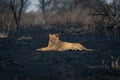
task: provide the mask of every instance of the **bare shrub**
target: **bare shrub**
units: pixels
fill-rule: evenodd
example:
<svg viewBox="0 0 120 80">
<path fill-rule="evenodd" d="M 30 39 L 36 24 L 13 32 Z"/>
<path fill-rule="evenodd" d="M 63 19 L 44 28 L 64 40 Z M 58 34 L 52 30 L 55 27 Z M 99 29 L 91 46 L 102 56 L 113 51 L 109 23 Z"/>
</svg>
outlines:
<svg viewBox="0 0 120 80">
<path fill-rule="evenodd" d="M 8 37 L 10 33 L 11 28 L 12 29 L 14 24 L 11 14 L 9 7 L 9 3 L 6 1 L 2 0 L 1 2 L 0 0 L 0 29 L 1 37 L 4 37 L 2 36 L 7 37 Z"/>
<path fill-rule="evenodd" d="M 74 23 L 72 24 L 78 23 L 82 23 L 82 25 L 87 26 L 91 21 L 90 22 L 89 10 L 87 9 L 83 10 L 83 9 L 76 8 L 78 9 L 75 9 L 71 11 L 66 11 L 61 13 L 51 14 L 53 13 L 49 14 L 48 15 L 46 19 L 46 21 L 48 25 L 55 24 L 65 24 Z"/>
<path fill-rule="evenodd" d="M 109 2 L 108 4 L 106 0 L 96 0 L 92 6 L 91 14 L 92 14 L 94 22 L 98 29 L 99 29 L 99 28 L 103 30 L 101 31 L 103 31 L 107 34 L 112 31 L 113 34 L 114 32 L 114 36 L 117 36 L 116 31 L 120 26 L 120 16 L 119 11 L 120 5 L 119 7 L 120 3 L 120 0 L 113 0 L 110 4 Z"/>
<path fill-rule="evenodd" d="M 21 28 L 25 29 L 28 28 L 32 28 L 33 26 L 31 25 L 36 25 L 36 22 L 35 24 L 37 14 L 31 12 L 29 13 L 23 13 L 23 16 L 21 18 Z M 39 21 L 39 20 L 38 19 L 38 21 Z"/>
</svg>

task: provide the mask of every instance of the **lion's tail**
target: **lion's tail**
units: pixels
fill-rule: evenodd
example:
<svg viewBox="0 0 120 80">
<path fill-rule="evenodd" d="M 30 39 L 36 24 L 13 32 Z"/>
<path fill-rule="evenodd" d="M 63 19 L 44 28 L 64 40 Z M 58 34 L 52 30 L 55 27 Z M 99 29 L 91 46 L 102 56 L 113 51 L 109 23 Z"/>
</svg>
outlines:
<svg viewBox="0 0 120 80">
<path fill-rule="evenodd" d="M 88 51 L 93 51 L 93 49 L 86 49 L 88 48 L 84 49 Z"/>
<path fill-rule="evenodd" d="M 93 49 L 90 49 L 83 47 L 83 50 L 89 51 L 93 51 Z"/>
</svg>

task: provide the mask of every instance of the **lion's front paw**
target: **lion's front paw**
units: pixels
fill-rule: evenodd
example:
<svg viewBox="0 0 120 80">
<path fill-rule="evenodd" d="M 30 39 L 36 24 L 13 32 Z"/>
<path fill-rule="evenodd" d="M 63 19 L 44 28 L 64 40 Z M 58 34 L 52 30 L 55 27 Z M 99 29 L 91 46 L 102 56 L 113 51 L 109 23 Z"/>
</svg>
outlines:
<svg viewBox="0 0 120 80">
<path fill-rule="evenodd" d="M 41 51 L 41 48 L 37 48 L 39 49 L 36 49 L 36 51 Z"/>
<path fill-rule="evenodd" d="M 43 47 L 45 48 L 41 48 L 35 49 L 38 51 L 51 51 L 52 49 L 48 47 Z"/>
</svg>

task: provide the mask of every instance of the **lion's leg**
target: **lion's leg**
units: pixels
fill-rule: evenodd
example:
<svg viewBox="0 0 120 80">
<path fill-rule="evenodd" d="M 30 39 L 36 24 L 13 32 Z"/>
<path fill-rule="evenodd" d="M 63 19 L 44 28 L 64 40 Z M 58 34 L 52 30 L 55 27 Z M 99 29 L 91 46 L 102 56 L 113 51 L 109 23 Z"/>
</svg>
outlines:
<svg viewBox="0 0 120 80">
<path fill-rule="evenodd" d="M 83 49 L 79 46 L 77 45 L 73 45 L 75 46 L 72 46 L 71 50 L 81 51 Z"/>
<path fill-rule="evenodd" d="M 85 47 L 82 45 L 80 46 L 80 50 L 89 51 L 93 51 L 93 49 L 89 49 Z"/>
<path fill-rule="evenodd" d="M 82 45 L 80 44 L 78 45 L 76 45 L 72 47 L 73 50 L 77 50 L 80 51 L 85 50 L 89 50 Z"/>
<path fill-rule="evenodd" d="M 74 49 L 78 51 L 80 51 L 84 49 L 78 48 Z"/>
<path fill-rule="evenodd" d="M 36 50 L 38 51 L 51 51 L 52 49 L 48 47 L 44 47 L 46 48 L 40 48 Z"/>
<path fill-rule="evenodd" d="M 64 51 L 64 49 L 57 49 L 57 51 Z"/>
<path fill-rule="evenodd" d="M 55 50 L 60 51 L 66 51 L 70 49 L 67 49 L 63 48 L 59 48 Z"/>
</svg>

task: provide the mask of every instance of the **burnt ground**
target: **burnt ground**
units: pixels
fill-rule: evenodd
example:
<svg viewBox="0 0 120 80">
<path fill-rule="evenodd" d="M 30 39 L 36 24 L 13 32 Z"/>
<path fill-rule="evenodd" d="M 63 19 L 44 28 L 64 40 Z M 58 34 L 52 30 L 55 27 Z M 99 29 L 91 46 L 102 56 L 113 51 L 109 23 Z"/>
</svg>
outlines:
<svg viewBox="0 0 120 80">
<path fill-rule="evenodd" d="M 83 35 L 67 33 L 68 32 L 61 31 L 58 29 L 51 29 L 45 30 L 41 29 L 37 28 L 39 29 L 19 30 L 18 30 L 13 38 L 1 39 L 0 40 L 0 79 L 5 80 L 120 80 L 120 70 L 114 69 L 110 67 L 112 59 L 110 56 L 111 54 L 115 59 L 119 57 L 120 57 L 120 43 L 117 39 L 111 38 L 109 41 L 108 39 L 105 35 L 100 33 L 90 34 L 83 34 Z M 48 38 L 48 34 L 50 33 L 60 33 L 60 39 L 64 41 L 74 42 L 78 42 L 84 45 L 85 47 L 94 49 L 94 51 L 61 51 L 63 52 L 54 51 L 44 52 L 35 50 L 38 48 L 47 46 Z M 20 40 L 16 40 L 21 36 L 26 36 L 33 37 L 30 39 Z M 103 67 L 102 60 L 106 61 L 108 66 L 107 67 Z"/>
</svg>

